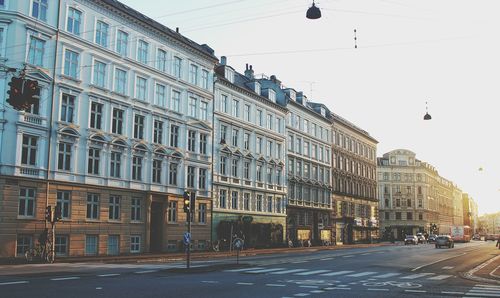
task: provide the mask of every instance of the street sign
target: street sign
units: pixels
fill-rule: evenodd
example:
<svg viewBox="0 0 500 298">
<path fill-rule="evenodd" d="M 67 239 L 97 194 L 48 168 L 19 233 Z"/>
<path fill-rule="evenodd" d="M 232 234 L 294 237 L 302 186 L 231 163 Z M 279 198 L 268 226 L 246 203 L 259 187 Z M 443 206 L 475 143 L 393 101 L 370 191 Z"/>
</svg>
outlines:
<svg viewBox="0 0 500 298">
<path fill-rule="evenodd" d="M 241 250 L 243 247 L 244 242 L 243 241 L 241 238 L 235 238 L 233 241 L 233 247 L 237 250 Z"/>
<path fill-rule="evenodd" d="M 183 236 L 183 241 L 185 245 L 188 245 L 191 241 L 191 234 L 189 232 L 185 232 Z"/>
</svg>

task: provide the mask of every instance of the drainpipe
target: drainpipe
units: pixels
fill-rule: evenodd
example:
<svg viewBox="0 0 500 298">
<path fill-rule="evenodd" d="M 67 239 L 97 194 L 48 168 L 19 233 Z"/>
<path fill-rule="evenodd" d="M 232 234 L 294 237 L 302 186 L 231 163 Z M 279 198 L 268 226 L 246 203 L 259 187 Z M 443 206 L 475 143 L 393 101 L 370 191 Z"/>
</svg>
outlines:
<svg viewBox="0 0 500 298">
<path fill-rule="evenodd" d="M 213 88 L 212 92 L 214 96 L 212 102 L 213 103 L 212 110 L 212 155 L 211 174 L 212 172 L 211 179 L 211 204 L 210 213 L 211 217 L 210 230 L 210 238 L 211 242 L 210 245 L 211 247 L 214 240 L 213 237 L 213 232 L 214 226 L 213 228 L 214 219 L 213 215 L 214 203 L 214 171 L 215 149 L 215 96 L 215 87 L 217 79 L 217 77 L 215 73 L 215 66 L 214 69 L 213 84 Z"/>
</svg>

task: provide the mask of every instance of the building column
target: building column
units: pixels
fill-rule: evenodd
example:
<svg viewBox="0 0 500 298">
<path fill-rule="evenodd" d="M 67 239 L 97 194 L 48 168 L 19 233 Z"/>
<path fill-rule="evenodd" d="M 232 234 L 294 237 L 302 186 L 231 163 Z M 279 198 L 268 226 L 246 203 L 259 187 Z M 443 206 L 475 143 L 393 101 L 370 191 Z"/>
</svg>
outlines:
<svg viewBox="0 0 500 298">
<path fill-rule="evenodd" d="M 145 247 L 144 251 L 146 252 L 150 252 L 151 244 L 151 230 L 150 232 L 151 226 L 151 214 L 152 194 L 148 193 L 146 197 L 145 208 L 146 212 L 145 229 Z"/>
</svg>

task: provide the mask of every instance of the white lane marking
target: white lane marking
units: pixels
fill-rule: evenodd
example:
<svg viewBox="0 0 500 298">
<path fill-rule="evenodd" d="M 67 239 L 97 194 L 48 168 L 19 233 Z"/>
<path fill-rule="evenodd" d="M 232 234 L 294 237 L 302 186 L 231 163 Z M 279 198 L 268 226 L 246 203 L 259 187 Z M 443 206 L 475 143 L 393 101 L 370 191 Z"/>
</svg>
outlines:
<svg viewBox="0 0 500 298">
<path fill-rule="evenodd" d="M 202 283 L 206 283 L 213 284 L 220 283 L 217 281 L 201 281 Z"/>
<path fill-rule="evenodd" d="M 297 293 L 299 294 L 295 294 L 294 296 L 301 297 L 309 296 L 311 294 L 307 293 Z"/>
<path fill-rule="evenodd" d="M 317 286 L 310 286 L 306 285 L 302 285 L 298 287 L 303 288 L 311 288 L 316 289 L 319 287 Z"/>
<path fill-rule="evenodd" d="M 490 293 L 494 294 L 496 293 L 500 295 L 500 292 L 499 291 L 495 289 L 479 288 L 479 289 L 474 287 L 474 288 L 469 291 L 469 292 L 486 293 Z"/>
<path fill-rule="evenodd" d="M 323 273 L 330 272 L 330 270 L 316 270 L 312 271 L 308 271 L 299 273 L 295 273 L 295 275 L 304 276 L 310 275 Z"/>
<path fill-rule="evenodd" d="M 366 290 L 371 291 L 389 291 L 389 289 L 385 289 L 373 288 L 369 288 Z"/>
<path fill-rule="evenodd" d="M 322 276 L 333 276 L 342 275 L 354 272 L 355 271 L 336 271 L 338 272 L 334 272 L 323 274 L 320 275 Z"/>
<path fill-rule="evenodd" d="M 101 290 L 103 288 L 101 287 L 96 287 L 96 290 Z"/>
<path fill-rule="evenodd" d="M 500 290 L 500 286 L 490 285 L 478 284 L 474 286 L 477 287 L 482 287 L 495 288 Z"/>
<path fill-rule="evenodd" d="M 432 275 L 434 275 L 434 273 L 418 273 L 420 274 L 415 274 L 407 276 L 401 277 L 401 279 L 414 279 L 427 276 Z"/>
<path fill-rule="evenodd" d="M 440 293 L 444 294 L 459 295 L 464 295 L 464 292 L 455 292 L 443 291 Z"/>
<path fill-rule="evenodd" d="M 397 276 L 402 274 L 400 273 L 388 273 L 386 274 L 379 275 L 375 276 L 372 276 L 372 278 L 387 278 Z"/>
<path fill-rule="evenodd" d="M 425 293 L 428 291 L 422 290 L 405 290 L 405 292 L 420 293 Z"/>
<path fill-rule="evenodd" d="M 442 269 L 447 270 L 453 269 L 455 267 L 453 266 L 445 266 L 443 267 L 442 268 Z"/>
<path fill-rule="evenodd" d="M 26 281 L 13 281 L 11 282 L 4 282 L 0 283 L 0 285 L 8 285 L 21 284 L 25 284 L 30 282 Z"/>
<path fill-rule="evenodd" d="M 238 269 L 226 270 L 223 272 L 238 272 L 250 270 L 264 269 L 261 267 L 254 267 L 250 268 L 246 268 Z"/>
<path fill-rule="evenodd" d="M 452 276 L 453 275 L 439 275 L 437 276 L 436 276 L 428 278 L 428 280 L 443 280 Z"/>
<path fill-rule="evenodd" d="M 306 271 L 309 269 L 291 269 L 289 270 L 274 272 L 269 273 L 272 274 L 279 274 L 277 275 L 292 273 Z"/>
<path fill-rule="evenodd" d="M 133 272 L 136 274 L 144 274 L 156 272 L 159 270 L 146 270 L 144 271 L 139 271 Z"/>
<path fill-rule="evenodd" d="M 309 262 L 307 261 L 297 261 L 293 262 L 290 263 L 294 264 L 299 264 Z"/>
<path fill-rule="evenodd" d="M 121 274 L 116 273 L 113 273 L 109 274 L 104 274 L 96 275 L 99 277 L 107 277 L 118 276 Z"/>
<path fill-rule="evenodd" d="M 343 258 L 350 258 L 355 256 L 352 255 L 345 255 L 347 256 L 343 256 Z"/>
<path fill-rule="evenodd" d="M 235 284 L 242 285 L 254 285 L 254 283 L 244 282 L 239 282 Z"/>
<path fill-rule="evenodd" d="M 56 281 L 72 280 L 80 279 L 80 277 L 63 277 L 59 278 L 53 278 L 49 280 Z"/>
<path fill-rule="evenodd" d="M 333 288 L 331 289 L 338 290 L 351 290 L 351 288 L 341 287 L 340 286 L 338 287 Z"/>
<path fill-rule="evenodd" d="M 458 255 L 457 255 L 442 259 L 436 261 L 420 266 L 417 267 L 411 270 L 411 271 L 415 271 L 427 266 L 429 266 L 443 261 L 454 258 L 465 255 L 467 253 L 463 253 Z"/>
<path fill-rule="evenodd" d="M 319 293 L 317 294 L 322 293 L 326 292 L 325 291 L 321 290 L 312 290 L 314 291 L 310 291 L 310 293 L 315 293 L 313 294 Z"/>
<path fill-rule="evenodd" d="M 331 257 L 329 258 L 325 258 L 319 260 L 323 261 L 332 260 L 335 258 Z"/>
<path fill-rule="evenodd" d="M 286 269 L 287 268 L 272 268 L 268 269 L 262 269 L 258 270 L 246 271 L 243 273 L 265 273 L 274 271 L 278 271 Z"/>
<path fill-rule="evenodd" d="M 360 255 L 367 256 L 365 255 L 370 255 L 372 253 L 364 253 Z"/>
<path fill-rule="evenodd" d="M 370 275 L 376 274 L 378 272 L 360 272 L 362 273 L 351 274 L 346 276 L 353 277 L 360 277 Z"/>
<path fill-rule="evenodd" d="M 490 297 L 500 297 L 500 294 L 481 293 L 471 292 L 469 292 L 464 295 L 469 296 L 473 296 Z"/>
<path fill-rule="evenodd" d="M 273 287 L 285 287 L 285 285 L 283 284 L 266 284 L 266 286 Z"/>
</svg>

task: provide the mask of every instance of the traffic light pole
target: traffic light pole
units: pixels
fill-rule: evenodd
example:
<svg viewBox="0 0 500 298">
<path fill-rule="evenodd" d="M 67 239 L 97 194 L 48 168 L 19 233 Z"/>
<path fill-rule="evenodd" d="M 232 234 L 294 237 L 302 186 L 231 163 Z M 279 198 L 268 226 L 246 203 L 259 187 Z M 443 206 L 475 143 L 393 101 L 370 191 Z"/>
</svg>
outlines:
<svg viewBox="0 0 500 298">
<path fill-rule="evenodd" d="M 188 270 L 190 267 L 190 256 L 191 236 L 187 245 L 187 257 L 186 259 L 187 263 L 186 265 Z M 188 231 L 187 231 L 190 236 L 191 234 L 191 210 L 189 210 L 188 214 L 187 212 L 188 220 L 187 218 L 188 226 Z"/>
</svg>

